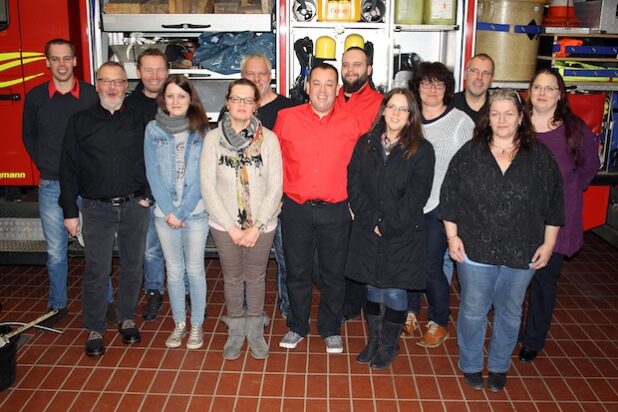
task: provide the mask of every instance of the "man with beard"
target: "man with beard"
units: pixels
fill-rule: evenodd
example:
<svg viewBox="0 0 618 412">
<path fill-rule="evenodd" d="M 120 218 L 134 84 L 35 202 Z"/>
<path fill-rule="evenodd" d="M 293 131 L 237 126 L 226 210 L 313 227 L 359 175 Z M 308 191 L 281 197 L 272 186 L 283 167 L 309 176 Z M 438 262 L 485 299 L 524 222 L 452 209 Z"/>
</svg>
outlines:
<svg viewBox="0 0 618 412">
<path fill-rule="evenodd" d="M 465 82 L 465 90 L 454 95 L 450 105 L 464 112 L 476 123 L 480 116 L 481 111 L 485 108 L 489 95 L 488 91 L 493 81 L 494 63 L 491 57 L 486 54 L 482 53 L 476 55 L 469 60 L 466 66 L 464 78 Z"/>
<path fill-rule="evenodd" d="M 363 133 L 369 131 L 378 112 L 383 96 L 371 87 L 368 81 L 372 71 L 372 66 L 364 49 L 357 47 L 351 47 L 344 52 L 342 59 L 341 77 L 343 84 L 339 91 L 336 101 L 337 105 L 357 117 Z M 345 296 L 343 314 L 345 321 L 356 318 L 360 315 L 366 294 L 366 289 L 365 285 L 346 278 L 345 283 Z"/>
<path fill-rule="evenodd" d="M 138 56 L 136 70 L 140 81 L 133 92 L 125 100 L 126 105 L 142 111 L 148 120 L 153 120 L 158 109 L 157 96 L 169 74 L 167 57 L 158 48 L 148 48 Z M 147 302 L 142 315 L 143 319 L 150 322 L 157 319 L 162 305 L 164 289 L 164 277 L 165 263 L 161 246 L 154 224 L 154 204 L 150 211 L 150 221 L 147 233 L 144 260 L 144 289 L 147 296 Z"/>
<path fill-rule="evenodd" d="M 85 267 L 82 283 L 82 304 L 84 325 L 88 333 L 84 350 L 88 356 L 102 356 L 105 351 L 103 336 L 107 327 L 106 316 L 106 288 L 111 270 L 114 241 L 118 239 L 120 266 L 117 308 L 118 329 L 125 344 L 140 342 L 140 333 L 135 323 L 135 313 L 140 290 L 146 233 L 149 221 L 149 207 L 152 203 L 149 186 L 146 179 L 143 146 L 145 127 L 147 119 L 142 112 L 123 104 L 128 85 L 126 72 L 120 64 L 110 61 L 102 65 L 97 72 L 96 89 L 99 96 L 99 104 L 72 116 L 67 126 L 62 148 L 59 176 L 61 192 L 59 202 L 64 212 L 64 226 L 72 236 L 77 236 L 80 229 L 80 221 L 77 203 L 78 196 L 82 197 L 81 210 L 83 218 L 81 229 L 85 245 Z"/>
<path fill-rule="evenodd" d="M 60 193 L 59 170 L 62 142 L 67 123 L 71 115 L 96 104 L 97 96 L 93 86 L 75 78 L 73 69 L 77 64 L 74 45 L 66 39 L 55 39 L 48 42 L 45 47 L 46 63 L 53 79 L 32 89 L 26 96 L 23 117 L 23 139 L 25 147 L 40 172 L 39 193 L 39 208 L 48 257 L 47 262 L 49 281 L 48 310 L 59 310 L 56 314 L 43 322 L 43 326 L 53 327 L 67 315 L 68 291 L 67 285 L 68 267 L 68 236 L 63 224 L 62 210 L 58 204 Z"/>
</svg>

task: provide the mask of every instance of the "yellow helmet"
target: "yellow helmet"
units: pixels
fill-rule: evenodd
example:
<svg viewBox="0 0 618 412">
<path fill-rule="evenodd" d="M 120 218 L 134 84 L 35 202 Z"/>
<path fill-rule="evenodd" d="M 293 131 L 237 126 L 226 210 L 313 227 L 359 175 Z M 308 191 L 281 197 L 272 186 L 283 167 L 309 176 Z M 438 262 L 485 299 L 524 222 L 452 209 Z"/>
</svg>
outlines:
<svg viewBox="0 0 618 412">
<path fill-rule="evenodd" d="M 321 36 L 316 39 L 315 44 L 315 57 L 325 60 L 336 60 L 336 43 L 334 39 L 328 36 Z"/>
<path fill-rule="evenodd" d="M 344 42 L 344 52 L 348 50 L 349 48 L 353 47 L 357 47 L 363 49 L 364 49 L 365 43 L 364 39 L 361 35 L 357 34 L 354 33 L 347 36 Z"/>
</svg>

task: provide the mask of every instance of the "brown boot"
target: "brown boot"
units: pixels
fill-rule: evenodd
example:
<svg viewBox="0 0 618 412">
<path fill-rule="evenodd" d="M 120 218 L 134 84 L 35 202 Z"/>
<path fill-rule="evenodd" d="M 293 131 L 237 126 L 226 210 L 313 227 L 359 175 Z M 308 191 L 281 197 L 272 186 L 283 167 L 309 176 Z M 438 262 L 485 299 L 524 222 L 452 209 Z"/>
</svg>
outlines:
<svg viewBox="0 0 618 412">
<path fill-rule="evenodd" d="M 414 332 L 418 327 L 418 321 L 415 312 L 408 312 L 405 324 L 401 334 L 401 337 L 408 337 L 413 336 Z"/>
<path fill-rule="evenodd" d="M 432 321 L 430 321 L 427 326 L 427 330 L 423 337 L 416 344 L 423 347 L 433 348 L 438 346 L 449 337 L 449 333 L 447 328 L 439 325 Z"/>
</svg>

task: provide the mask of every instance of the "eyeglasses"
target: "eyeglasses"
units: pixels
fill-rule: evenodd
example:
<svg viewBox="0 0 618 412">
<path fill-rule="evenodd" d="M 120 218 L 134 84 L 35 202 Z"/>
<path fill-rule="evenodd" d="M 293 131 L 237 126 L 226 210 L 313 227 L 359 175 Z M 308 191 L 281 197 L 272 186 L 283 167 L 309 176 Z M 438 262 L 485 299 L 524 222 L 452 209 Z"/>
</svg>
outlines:
<svg viewBox="0 0 618 412">
<path fill-rule="evenodd" d="M 118 87 L 123 86 L 127 83 L 127 79 L 114 79 L 116 80 L 108 79 L 103 79 L 99 78 L 101 79 L 97 79 L 101 84 L 107 87 L 113 84 L 113 85 Z"/>
<path fill-rule="evenodd" d="M 238 104 L 242 103 L 248 105 L 252 105 L 256 103 L 256 99 L 255 98 L 247 97 L 243 98 L 236 96 L 230 96 L 227 100 L 234 104 Z"/>
<path fill-rule="evenodd" d="M 557 87 L 545 86 L 533 85 L 531 88 L 531 90 L 538 93 L 542 91 L 546 94 L 551 94 L 558 91 L 560 89 Z"/>
<path fill-rule="evenodd" d="M 446 86 L 445 82 L 439 81 L 432 81 L 424 80 L 420 82 L 420 87 L 427 89 L 435 88 L 437 90 L 442 90 L 446 88 Z"/>
<path fill-rule="evenodd" d="M 391 104 L 385 106 L 385 109 L 395 112 L 406 113 L 410 112 L 410 110 L 408 107 L 398 106 Z"/>
<path fill-rule="evenodd" d="M 483 78 L 487 78 L 492 76 L 493 74 L 492 72 L 486 71 L 481 71 L 477 68 L 467 68 L 467 72 L 477 77 L 480 76 Z"/>
</svg>

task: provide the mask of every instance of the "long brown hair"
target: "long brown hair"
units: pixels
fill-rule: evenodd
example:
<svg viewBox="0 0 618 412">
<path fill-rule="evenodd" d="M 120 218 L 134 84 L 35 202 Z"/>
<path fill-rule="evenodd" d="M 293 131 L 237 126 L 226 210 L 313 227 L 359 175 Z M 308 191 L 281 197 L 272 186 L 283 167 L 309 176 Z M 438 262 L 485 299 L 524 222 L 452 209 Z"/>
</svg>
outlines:
<svg viewBox="0 0 618 412">
<path fill-rule="evenodd" d="M 188 78 L 183 75 L 171 75 L 165 82 L 160 92 L 157 97 L 158 106 L 164 111 L 169 114 L 166 108 L 165 101 L 165 93 L 168 86 L 173 83 L 189 94 L 190 98 L 189 107 L 187 112 L 187 116 L 189 123 L 189 130 L 192 132 L 198 131 L 203 135 L 208 131 L 209 125 L 205 110 L 196 90 Z"/>
<path fill-rule="evenodd" d="M 528 149 L 536 139 L 531 122 L 529 113 L 520 95 L 515 90 L 506 88 L 494 91 L 489 98 L 488 105 L 488 110 L 484 110 L 482 115 L 478 122 L 474 132 L 473 141 L 474 144 L 481 144 L 489 149 L 493 137 L 493 133 L 489 119 L 492 105 L 495 101 L 504 100 L 508 100 L 514 103 L 522 120 L 517 129 L 513 142 L 514 146 L 518 149 Z"/>
<path fill-rule="evenodd" d="M 380 132 L 386 130 L 386 122 L 383 114 L 386 107 L 393 96 L 398 94 L 404 96 L 407 102 L 408 114 L 406 124 L 399 133 L 397 146 L 399 146 L 403 152 L 403 157 L 407 159 L 416 154 L 421 140 L 423 139 L 422 126 L 419 107 L 415 98 L 409 89 L 404 88 L 394 88 L 385 95 L 373 125 L 371 133 Z"/>
<path fill-rule="evenodd" d="M 580 127 L 583 122 L 580 118 L 573 113 L 567 95 L 564 80 L 560 74 L 550 69 L 544 69 L 537 71 L 530 82 L 528 93 L 526 99 L 526 104 L 532 115 L 532 108 L 533 110 L 530 94 L 535 81 L 540 75 L 544 74 L 554 77 L 558 85 L 560 97 L 558 101 L 551 120 L 551 125 L 555 127 L 563 123 L 565 130 L 565 137 L 567 142 L 567 146 L 575 164 L 578 165 L 580 161 L 580 152 L 583 141 L 583 136 Z"/>
</svg>

